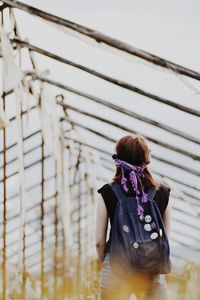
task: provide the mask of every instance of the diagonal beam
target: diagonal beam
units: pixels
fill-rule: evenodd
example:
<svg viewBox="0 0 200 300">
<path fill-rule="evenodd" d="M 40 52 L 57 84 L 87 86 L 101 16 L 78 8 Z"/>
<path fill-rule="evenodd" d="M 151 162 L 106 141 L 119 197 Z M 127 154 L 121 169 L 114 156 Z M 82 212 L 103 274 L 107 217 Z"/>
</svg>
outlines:
<svg viewBox="0 0 200 300">
<path fill-rule="evenodd" d="M 71 140 L 75 142 L 80 143 L 84 146 L 104 154 L 107 155 L 109 155 L 109 157 L 113 154 L 109 152 L 96 146 L 94 146 L 79 140 L 75 138 L 67 136 L 66 139 Z M 178 180 L 178 179 L 173 178 L 164 174 L 162 174 L 156 171 L 152 171 L 156 174 L 162 177 L 169 178 L 171 180 L 172 180 L 177 183 L 192 189 L 197 190 L 195 191 L 200 192 L 200 189 L 194 185 L 192 185 L 188 183 L 183 183 L 183 182 Z"/>
<path fill-rule="evenodd" d="M 106 123 L 121 129 L 129 132 L 134 133 L 132 132 L 134 131 L 129 128 L 123 125 L 121 125 L 117 123 L 106 119 L 102 117 L 100 117 L 91 113 L 89 113 L 81 109 L 80 109 L 68 104 L 64 104 L 61 102 L 57 101 L 57 103 L 61 105 L 65 109 L 70 109 L 79 113 L 90 117 L 98 120 L 104 123 Z M 198 173 L 199 175 L 199 172 Z"/>
<path fill-rule="evenodd" d="M 197 72 L 174 63 L 140 49 L 134 47 L 117 39 L 113 38 L 102 33 L 87 27 L 54 15 L 38 9 L 29 5 L 23 3 L 15 0 L 2 0 L 2 2 L 12 7 L 17 8 L 26 12 L 32 15 L 34 15 L 46 20 L 65 27 L 96 40 L 99 43 L 103 43 L 107 45 L 122 51 L 138 57 L 143 59 L 149 62 L 159 66 L 175 72 L 195 79 L 200 81 L 200 73 Z"/>
<path fill-rule="evenodd" d="M 198 189 L 194 187 L 191 185 L 187 185 L 182 182 L 181 182 L 176 179 L 172 179 L 172 178 L 168 176 L 163 174 L 163 173 L 158 172 L 151 168 L 152 172 L 156 175 L 157 175 L 162 178 L 164 184 L 164 182 L 167 178 L 168 179 L 172 180 L 177 183 L 183 185 L 184 188 L 186 186 L 193 189 L 196 189 L 199 193 L 200 191 L 200 189 Z M 189 204 L 190 202 L 193 205 L 199 205 L 199 197 L 189 194 L 181 187 L 181 191 L 186 195 L 184 196 L 189 196 L 189 198 L 187 197 L 189 200 Z M 105 161 L 105 164 L 102 165 L 105 167 L 107 167 L 109 163 L 111 165 L 112 163 L 110 159 L 105 157 L 101 155 L 99 156 L 101 160 Z M 185 201 L 185 199 L 181 198 L 181 199 Z M 177 196 L 173 196 L 176 198 L 177 198 Z M 193 201 L 191 202 L 191 200 L 195 200 Z M 180 211 L 184 211 L 182 210 L 180 209 Z M 177 211 L 177 208 L 176 209 Z"/>
<path fill-rule="evenodd" d="M 13 39 L 12 41 L 19 44 L 24 47 L 28 47 L 31 50 L 52 58 L 61 62 L 82 70 L 93 75 L 109 82 L 117 85 L 126 89 L 139 93 L 139 90 L 140 90 L 143 95 L 143 91 L 135 87 L 132 85 L 117 79 L 111 78 L 111 77 L 91 69 L 79 64 L 73 62 L 67 59 L 61 57 L 57 55 L 43 49 L 33 46 L 26 42 L 18 40 L 19 39 Z M 177 130 L 169 126 L 162 123 L 156 121 L 147 117 L 142 116 L 136 113 L 132 112 L 132 115 L 137 119 L 145 122 L 152 125 L 160 128 L 169 132 L 177 135 L 195 143 L 200 144 L 200 140 L 199 139 L 194 137 L 179 130 Z M 157 96 L 156 96 L 149 93 L 147 97 L 150 97 L 155 100 Z"/>
<path fill-rule="evenodd" d="M 200 111 L 195 109 L 190 108 L 186 106 L 176 103 L 172 101 L 156 95 L 146 91 L 133 85 L 118 79 L 111 77 L 99 72 L 79 64 L 64 58 L 53 53 L 43 49 L 35 46 L 25 41 L 24 41 L 17 39 L 12 39 L 11 42 L 19 44 L 20 46 L 28 48 L 30 50 L 46 56 L 50 58 L 54 59 L 62 63 L 64 63 L 88 73 L 92 75 L 102 79 L 116 85 L 147 97 L 152 99 L 163 104 L 170 106 L 177 109 L 195 116 L 200 117 Z"/>
<path fill-rule="evenodd" d="M 81 91 L 62 84 L 58 82 L 36 75 L 38 74 L 33 74 L 33 78 L 37 79 L 42 81 L 70 92 L 98 103 L 115 110 L 119 112 L 127 115 L 133 118 L 135 114 L 133 113 L 129 110 L 121 107 L 108 101 L 102 99 Z M 139 132 L 137 132 L 131 129 L 128 129 L 128 130 L 134 134 L 138 134 L 142 135 L 150 141 L 156 144 L 164 147 L 174 151 L 190 157 L 195 160 L 200 160 L 200 156 L 185 150 L 162 141 L 158 140 L 147 135 L 145 135 Z M 121 126 L 116 124 L 113 126 Z M 127 130 L 127 128 L 126 129 L 123 130 Z"/>
<path fill-rule="evenodd" d="M 177 163 L 175 163 L 166 159 L 164 159 L 156 155 L 153 155 L 152 153 L 151 157 L 154 158 L 154 159 L 167 164 L 171 166 L 175 167 L 190 173 L 197 176 L 200 176 L 200 172 L 190 168 L 184 166 Z M 112 138 L 107 135 L 100 133 L 100 132 L 83 125 L 80 123 L 79 122 L 70 120 L 71 123 L 87 130 L 88 131 L 109 141 L 115 143 L 117 142 L 117 139 Z M 75 109 L 74 109 L 75 111 L 77 110 Z"/>
<path fill-rule="evenodd" d="M 24 41 L 17 39 L 12 39 L 11 42 L 27 48 L 30 50 L 46 56 L 53 59 L 65 64 L 67 64 L 73 67 L 88 73 L 92 75 L 102 79 L 116 85 L 144 96 L 152 99 L 163 104 L 167 105 L 182 111 L 186 112 L 195 116 L 200 117 L 200 111 L 188 107 L 174 102 L 170 100 L 164 98 L 143 90 L 133 85 L 118 79 L 109 76 L 79 64 L 57 55 L 53 53 L 43 49 L 35 46 L 25 41 Z"/>
<path fill-rule="evenodd" d="M 115 106 L 117 105 L 111 103 L 107 101 L 91 95 L 81 91 L 62 84 L 62 83 L 57 82 L 47 78 L 41 76 L 36 74 L 37 73 L 31 73 L 33 79 L 37 79 L 50 84 L 56 86 L 60 88 L 84 97 L 97 102 L 103 102 L 107 104 Z M 152 95 L 155 97 L 151 99 L 153 99 L 157 101 L 180 110 L 181 111 L 200 117 L 200 111 L 188 107 L 174 102 L 160 97 L 155 95 Z M 136 89 L 141 91 L 143 95 L 151 98 L 149 95 L 149 93 L 147 93 L 143 90 L 136 88 Z M 28 72 L 27 75 L 29 74 Z"/>
</svg>

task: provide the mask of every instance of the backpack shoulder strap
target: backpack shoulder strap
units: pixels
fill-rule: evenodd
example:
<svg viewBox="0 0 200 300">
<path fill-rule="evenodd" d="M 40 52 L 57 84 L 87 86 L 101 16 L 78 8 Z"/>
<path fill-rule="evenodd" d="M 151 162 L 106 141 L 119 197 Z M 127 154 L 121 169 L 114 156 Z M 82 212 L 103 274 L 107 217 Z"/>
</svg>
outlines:
<svg viewBox="0 0 200 300">
<path fill-rule="evenodd" d="M 118 199 L 122 201 L 125 197 L 126 198 L 128 197 L 124 194 L 119 185 L 117 182 L 112 182 L 110 183 L 109 183 L 111 187 Z M 148 191 L 147 195 L 149 200 L 149 201 L 153 201 L 154 197 L 156 193 L 156 190 L 152 188 L 151 187 Z"/>
<path fill-rule="evenodd" d="M 154 197 L 156 193 L 156 190 L 152 188 L 151 187 L 148 191 L 147 195 L 149 200 L 149 201 L 153 201 Z"/>
<path fill-rule="evenodd" d="M 110 183 L 109 183 L 116 196 L 120 202 L 123 201 L 124 198 L 126 198 L 128 197 L 124 194 L 119 185 L 117 182 L 112 182 Z"/>
</svg>

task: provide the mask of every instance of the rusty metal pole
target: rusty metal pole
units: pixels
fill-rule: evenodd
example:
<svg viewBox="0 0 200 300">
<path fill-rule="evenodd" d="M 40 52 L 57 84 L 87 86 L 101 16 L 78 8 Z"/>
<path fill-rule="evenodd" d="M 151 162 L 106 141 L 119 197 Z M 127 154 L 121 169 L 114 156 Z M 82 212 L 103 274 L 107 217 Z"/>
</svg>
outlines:
<svg viewBox="0 0 200 300">
<path fill-rule="evenodd" d="M 26 219 L 23 225 L 23 245 L 22 252 L 23 250 L 22 257 L 23 268 L 22 271 L 22 294 L 23 300 L 26 300 L 26 271 L 25 262 L 26 246 L 26 235 L 25 233 Z M 21 110 L 21 120 L 22 118 L 21 128 L 23 141 L 24 143 L 23 132 L 23 118 L 22 107 Z M 24 150 L 23 148 L 23 152 L 24 154 Z M 25 114 L 24 115 L 25 117 Z"/>
<path fill-rule="evenodd" d="M 81 274 L 81 178 L 81 171 L 79 167 L 80 163 L 81 153 L 81 148 L 80 148 L 78 156 L 77 170 L 79 181 L 77 184 L 78 184 L 79 193 L 78 194 L 78 216 L 79 214 L 78 223 L 78 249 L 77 266 L 77 281 L 78 279 L 77 286 L 77 298 L 79 299 L 81 292 L 81 279 L 82 281 Z M 79 143 L 79 147 L 81 147 L 80 145 Z"/>
<path fill-rule="evenodd" d="M 73 292 L 74 287 L 73 284 L 74 279 L 72 279 L 71 272 L 73 268 L 74 264 L 72 258 L 70 246 L 67 244 L 65 238 L 66 238 L 65 234 L 64 225 L 62 222 L 62 283 L 63 281 L 62 288 L 62 299 L 68 298 L 71 299 Z M 70 172 L 72 168 L 72 164 L 71 151 L 69 145 L 65 151 L 63 148 L 63 154 L 62 152 L 63 158 L 63 168 L 62 173 L 64 185 L 68 184 L 69 189 L 73 187 L 73 183 L 72 185 L 69 184 L 68 179 L 68 177 L 66 181 L 66 173 L 64 172 Z M 67 217 L 71 218 L 71 210 Z M 64 127 L 62 121 L 62 130 L 64 133 Z M 67 164 L 68 170 L 65 169 L 66 165 L 66 161 L 68 162 Z M 67 209 L 70 210 L 70 208 L 68 205 Z M 70 192 L 68 190 L 69 194 L 66 196 L 69 196 Z M 67 229 L 70 230 L 70 228 Z"/>
<path fill-rule="evenodd" d="M 3 240 L 2 261 L 2 292 L 3 300 L 6 300 L 6 294 L 7 284 L 6 275 L 7 277 L 6 270 L 6 227 L 7 223 L 6 214 L 7 210 L 6 209 L 6 168 L 6 128 L 3 128 Z M 4 95 L 2 96 L 3 100 L 3 106 L 4 112 L 6 107 L 5 102 L 5 97 Z"/>
<path fill-rule="evenodd" d="M 65 254 L 66 249 L 65 249 L 64 228 L 62 228 L 62 239 L 63 237 L 62 244 L 62 293 L 61 300 L 65 299 L 65 296 L 68 294 L 70 294 L 69 287 L 69 278 L 70 277 L 66 278 L 66 252 Z M 68 270 L 67 270 L 68 272 L 70 271 Z"/>
<path fill-rule="evenodd" d="M 61 276 L 62 280 L 61 289 L 61 296 L 60 294 L 61 300 L 64 300 L 66 296 L 70 294 L 69 287 L 69 276 L 66 280 L 66 255 L 65 240 L 65 236 L 63 224 L 62 222 L 62 227 L 61 231 L 62 239 L 61 257 L 62 267 Z M 64 172 L 68 172 L 70 170 L 65 170 L 65 160 L 66 150 L 63 149 L 62 154 L 62 163 L 63 161 L 62 168 L 62 173 L 64 187 L 66 185 Z M 62 119 L 61 122 L 61 127 L 62 135 L 64 135 L 64 128 L 63 123 L 64 119 Z M 69 209 L 69 207 L 66 208 Z M 63 100 L 64 102 L 64 97 Z M 65 187 L 64 188 L 65 190 Z M 68 258 L 69 260 L 69 257 Z M 69 265 L 70 267 L 70 264 Z"/>
<path fill-rule="evenodd" d="M 41 149 L 41 153 L 42 157 L 41 162 L 41 178 L 42 176 L 41 183 L 41 221 L 41 271 L 40 275 L 41 285 L 41 292 L 40 299 L 43 300 L 44 298 L 44 140 L 42 134 L 41 136 L 42 140 Z"/>
<path fill-rule="evenodd" d="M 6 190 L 6 128 L 3 128 L 3 240 L 2 259 L 2 299 L 5 300 L 6 300 L 6 294 L 7 284 L 6 275 L 7 277 L 6 270 L 6 226 L 7 222 L 6 215 Z M 6 110 L 5 97 L 6 97 L 4 91 L 2 95 L 3 104 L 3 108 L 4 112 Z M 1 11 L 1 24 L 3 25 L 4 22 L 3 9 L 5 7 L 1 6 L 2 10 Z"/>
<path fill-rule="evenodd" d="M 58 292 L 57 278 L 58 274 L 57 269 L 58 260 L 57 262 L 58 254 L 57 255 L 58 250 L 58 210 L 57 212 L 58 208 L 57 189 L 57 176 L 56 174 L 55 181 L 55 194 L 56 194 L 55 198 L 54 215 L 54 231 L 55 239 L 54 256 L 54 298 L 57 299 L 57 290 Z M 55 161 L 55 170 L 57 170 L 57 161 Z"/>
</svg>

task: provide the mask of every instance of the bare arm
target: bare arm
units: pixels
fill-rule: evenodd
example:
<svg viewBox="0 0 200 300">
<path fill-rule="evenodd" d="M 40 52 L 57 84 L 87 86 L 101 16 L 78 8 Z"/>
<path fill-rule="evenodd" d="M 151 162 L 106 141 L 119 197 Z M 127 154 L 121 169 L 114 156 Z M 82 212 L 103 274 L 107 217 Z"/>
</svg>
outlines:
<svg viewBox="0 0 200 300">
<path fill-rule="evenodd" d="M 108 223 L 108 216 L 106 207 L 103 199 L 101 195 L 98 200 L 97 206 L 96 217 L 96 232 L 95 237 L 96 243 L 96 247 L 98 258 L 101 264 L 102 262 L 103 264 L 105 246 L 106 244 L 107 229 Z"/>
<path fill-rule="evenodd" d="M 163 219 L 166 230 L 166 231 L 168 238 L 170 237 L 170 233 L 171 217 L 171 202 L 169 198 L 168 204 L 164 212 Z"/>
</svg>

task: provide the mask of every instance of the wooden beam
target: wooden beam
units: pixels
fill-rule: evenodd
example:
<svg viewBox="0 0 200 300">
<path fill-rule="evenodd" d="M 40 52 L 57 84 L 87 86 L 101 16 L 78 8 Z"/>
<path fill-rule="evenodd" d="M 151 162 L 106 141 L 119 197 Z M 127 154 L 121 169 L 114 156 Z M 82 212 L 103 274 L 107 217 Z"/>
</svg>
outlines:
<svg viewBox="0 0 200 300">
<path fill-rule="evenodd" d="M 174 72 L 178 74 L 185 75 L 194 79 L 200 80 L 200 73 L 197 72 L 162 58 L 145 51 L 132 46 L 119 40 L 106 35 L 102 33 L 87 27 L 54 15 L 41 10 L 31 6 L 15 0 L 3 0 L 1 1 L 12 7 L 17 8 L 26 12 L 30 14 L 41 18 L 59 25 L 63 26 L 95 40 L 96 42 L 105 44 L 119 50 L 134 56 L 136 56 L 153 64 L 157 65 L 166 69 Z"/>
<path fill-rule="evenodd" d="M 117 127 L 126 131 L 134 133 L 133 132 L 133 130 L 129 128 L 128 127 L 117 123 L 110 120 L 108 120 L 104 118 L 93 114 L 85 111 L 76 107 L 73 106 L 69 104 L 64 104 L 61 102 L 57 101 L 57 103 L 64 107 L 65 109 L 69 108 L 84 115 L 94 118 L 102 122 L 107 123 L 113 126 Z"/>
<path fill-rule="evenodd" d="M 96 151 L 109 156 L 110 158 L 112 154 L 112 153 L 109 152 L 96 146 L 94 146 L 79 140 L 75 138 L 67 136 L 66 139 L 71 140 L 78 143 L 82 143 L 80 144 L 90 149 L 92 149 Z M 169 179 L 179 184 L 192 189 L 198 192 L 200 192 L 200 188 L 199 188 L 194 185 L 180 181 L 177 179 L 171 177 L 167 175 L 159 173 L 159 172 L 153 170 L 153 174 L 154 173 L 162 177 L 168 178 Z M 114 165 L 112 170 L 113 172 L 114 167 Z"/>
<path fill-rule="evenodd" d="M 174 178 L 172 178 L 164 174 L 162 174 L 159 172 L 158 172 L 151 168 L 152 172 L 160 177 L 162 177 L 162 179 L 166 179 L 165 178 L 172 180 L 172 181 L 177 183 L 181 185 L 183 185 L 183 187 L 187 187 L 197 191 L 198 192 L 200 192 L 200 189 L 199 189 L 195 186 L 194 185 L 186 184 L 181 181 L 178 180 Z M 196 199 L 198 201 L 199 201 L 199 197 L 197 197 L 188 193 L 184 190 L 181 187 L 181 191 L 186 195 L 190 197 L 189 200 L 194 199 L 195 202 L 192 202 L 192 204 L 197 205 Z M 106 163 L 110 163 L 110 164 L 112 163 L 111 159 L 104 157 L 101 155 L 100 154 L 100 158 L 104 160 Z M 111 154 L 108 155 L 111 157 Z"/>
<path fill-rule="evenodd" d="M 180 169 L 190 173 L 197 176 L 200 176 L 200 172 L 190 168 L 186 166 L 181 165 L 172 161 L 170 161 L 168 160 L 152 154 L 151 157 L 158 161 L 165 163 L 169 165 Z M 100 133 L 100 132 L 83 125 L 76 121 L 74 121 L 70 120 L 71 123 L 75 125 L 85 129 L 90 132 L 107 140 L 113 143 L 116 143 L 117 141 L 117 139 L 110 137 L 107 135 Z M 75 107 L 70 106 L 69 108 L 75 111 L 77 111 Z"/>
<path fill-rule="evenodd" d="M 42 54 L 57 60 L 61 62 L 72 66 L 82 70 L 100 78 L 114 84 L 132 91 L 139 93 L 139 89 L 127 83 L 117 79 L 111 78 L 111 77 L 98 72 L 94 70 L 88 68 L 81 65 L 68 60 L 50 52 L 40 48 L 34 46 L 29 44 L 29 43 L 15 39 L 11 40 L 18 43 L 22 46 L 27 47 L 31 50 Z M 141 116 L 136 113 L 132 112 L 132 115 L 139 120 L 143 121 L 152 125 L 160 128 L 179 136 L 198 144 L 199 145 L 200 144 L 200 140 L 199 139 L 194 137 L 179 130 L 177 130 L 169 126 L 162 123 L 156 121 L 147 117 Z M 157 96 L 153 95 L 151 95 L 156 97 L 153 98 L 155 101 Z M 150 97 L 150 95 L 148 92 L 148 96 L 146 97 Z"/>
<path fill-rule="evenodd" d="M 81 91 L 62 84 L 58 82 L 40 76 L 34 73 L 33 77 L 34 79 L 38 79 L 49 84 L 53 85 L 70 92 L 93 101 L 97 103 L 101 104 L 114 110 L 134 118 L 136 115 L 129 110 L 121 107 L 108 101 L 102 99 L 91 95 Z M 122 129 L 127 130 L 133 133 L 133 134 L 142 135 L 150 141 L 160 146 L 164 147 L 173 151 L 178 152 L 195 160 L 200 160 L 200 156 L 170 144 L 161 141 L 139 132 L 135 131 L 132 129 L 128 128 L 124 125 Z M 121 124 L 114 123 L 111 125 L 119 127 L 120 125 Z"/>
<path fill-rule="evenodd" d="M 92 96 L 86 93 L 70 87 L 63 84 L 44 77 L 36 74 L 35 73 L 31 76 L 33 76 L 33 79 L 38 79 L 42 81 L 61 88 L 62 89 L 64 89 L 76 94 L 95 101 L 99 103 L 99 102 L 103 103 L 102 102 L 106 103 L 107 107 L 109 104 L 110 106 L 111 107 L 115 109 L 116 105 L 109 102 L 101 99 L 94 96 Z M 184 112 L 188 113 L 192 115 L 200 117 L 200 110 L 193 109 L 188 107 L 174 102 L 170 100 L 167 100 L 158 96 L 154 95 L 154 98 L 152 98 L 153 99 L 157 101 L 177 109 Z M 143 92 L 143 95 L 149 98 L 150 98 L 149 93 L 147 93 L 143 90 L 144 91 L 140 90 Z M 160 98 L 156 100 L 157 99 L 154 99 L 156 98 Z M 129 110 L 126 111 L 129 112 Z"/>
<path fill-rule="evenodd" d="M 133 86 L 120 80 L 114 79 L 108 76 L 98 72 L 90 69 L 81 65 L 70 61 L 47 51 L 31 45 L 25 42 L 23 42 L 15 39 L 11 41 L 19 41 L 19 42 L 22 46 L 27 47 L 32 50 L 35 51 L 64 63 L 80 69 L 100 78 L 124 88 L 131 90 L 135 92 L 139 92 L 136 90 L 138 89 Z M 195 143 L 200 144 L 200 140 L 186 133 L 179 130 L 177 130 L 169 126 L 144 116 L 142 116 L 134 112 L 132 112 L 132 116 L 137 119 L 139 120 L 160 128 L 174 134 L 184 138 Z"/>
<path fill-rule="evenodd" d="M 200 111 L 195 109 L 190 108 L 186 106 L 176 103 L 175 102 L 156 95 L 146 91 L 126 82 L 109 76 L 74 62 L 57 55 L 41 48 L 35 46 L 25 41 L 24 41 L 17 39 L 12 39 L 11 42 L 27 48 L 30 50 L 46 56 L 50 58 L 54 59 L 62 63 L 67 64 L 78 69 L 109 82 L 116 85 L 134 92 L 146 97 L 154 100 L 161 103 L 172 107 L 177 109 L 195 116 L 200 117 Z"/>
</svg>

